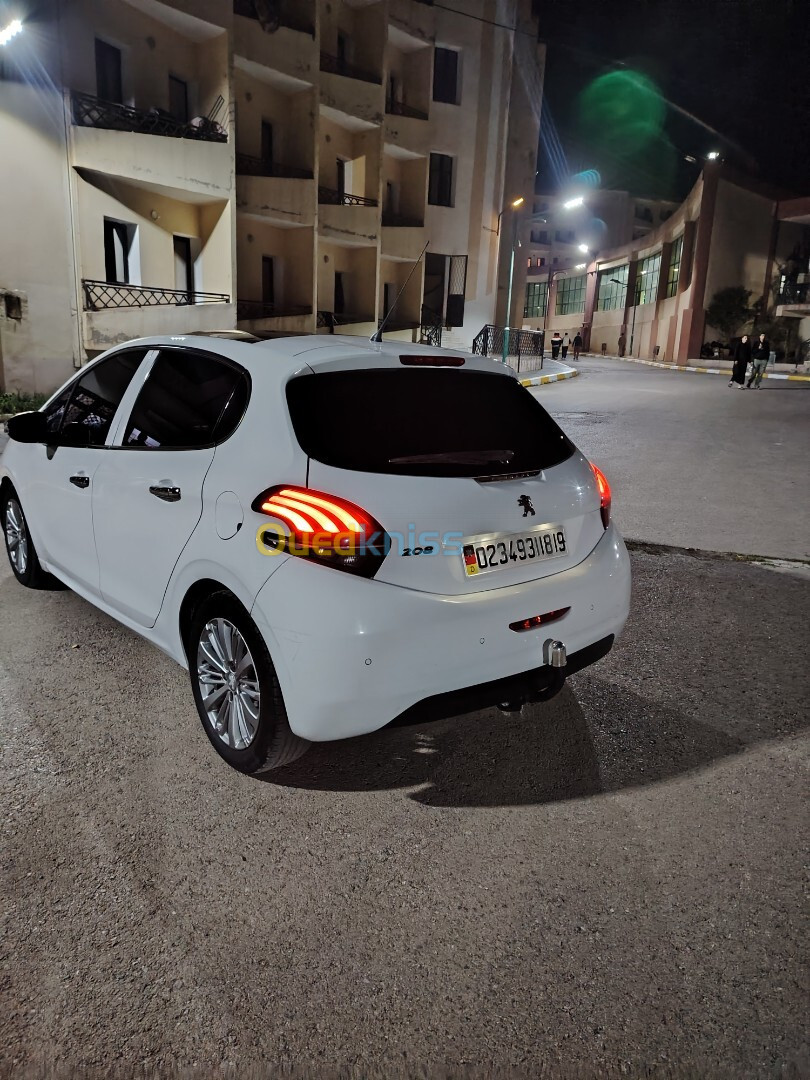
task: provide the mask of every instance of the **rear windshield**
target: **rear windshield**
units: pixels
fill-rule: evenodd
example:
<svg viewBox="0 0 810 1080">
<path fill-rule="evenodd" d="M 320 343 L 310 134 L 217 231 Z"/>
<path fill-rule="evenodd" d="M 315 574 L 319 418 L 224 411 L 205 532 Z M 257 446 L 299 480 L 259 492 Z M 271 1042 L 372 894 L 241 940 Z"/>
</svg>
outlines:
<svg viewBox="0 0 810 1080">
<path fill-rule="evenodd" d="M 294 430 L 301 446 L 309 456 L 325 464 L 349 470 L 406 475 L 478 477 L 542 470 L 558 464 L 571 456 L 575 448 L 533 395 L 508 375 L 458 370 L 371 369 L 328 372 L 300 376 L 287 383 L 287 397 Z"/>
</svg>

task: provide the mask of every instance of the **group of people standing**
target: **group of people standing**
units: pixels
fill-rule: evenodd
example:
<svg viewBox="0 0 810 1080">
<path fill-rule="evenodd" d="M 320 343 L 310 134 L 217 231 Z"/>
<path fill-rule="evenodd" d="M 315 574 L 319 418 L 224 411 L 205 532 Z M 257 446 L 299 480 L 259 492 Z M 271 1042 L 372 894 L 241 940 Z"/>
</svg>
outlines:
<svg viewBox="0 0 810 1080">
<path fill-rule="evenodd" d="M 558 330 L 555 330 L 551 338 L 552 359 L 556 360 L 561 356 L 564 361 L 567 357 L 569 347 L 573 347 L 573 359 L 578 361 L 583 342 L 581 334 L 578 331 L 572 340 L 567 332 L 562 336 Z"/>
<path fill-rule="evenodd" d="M 760 388 L 763 376 L 771 355 L 770 345 L 764 333 L 761 333 L 757 341 L 752 344 L 747 334 L 743 336 L 735 348 L 732 375 L 728 387 L 749 388 Z M 751 367 L 750 374 L 746 383 L 746 375 L 750 363 Z"/>
</svg>

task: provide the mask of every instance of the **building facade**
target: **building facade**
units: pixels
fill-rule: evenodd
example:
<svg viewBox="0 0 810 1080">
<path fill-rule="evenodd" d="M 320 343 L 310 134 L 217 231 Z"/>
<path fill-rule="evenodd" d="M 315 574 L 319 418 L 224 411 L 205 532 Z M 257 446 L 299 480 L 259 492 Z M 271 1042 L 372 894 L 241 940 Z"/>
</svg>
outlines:
<svg viewBox="0 0 810 1080">
<path fill-rule="evenodd" d="M 700 357 L 703 341 L 723 336 L 706 323 L 706 310 L 717 290 L 738 285 L 750 291 L 752 301 L 760 301 L 763 312 L 805 320 L 810 316 L 806 286 L 810 245 L 810 215 L 807 200 L 783 198 L 781 193 L 737 173 L 719 161 L 708 162 L 686 200 L 658 226 L 616 248 L 558 258 L 558 264 L 530 267 L 524 292 L 523 326 L 582 334 L 586 348 L 681 363 Z M 800 336 L 810 337 L 810 322 L 800 322 Z M 782 274 L 780 268 L 793 265 L 796 271 Z"/>
<path fill-rule="evenodd" d="M 369 336 L 390 311 L 385 334 L 468 346 L 476 332 L 495 317 L 504 265 L 497 225 L 508 192 L 533 184 L 542 94 L 543 54 L 532 0 L 471 0 L 455 13 L 424 0 L 44 0 L 20 0 L 24 31 L 3 49 L 0 70 L 0 190 L 9 212 L 0 217 L 0 388 L 49 392 L 76 367 L 115 343 L 146 334 L 241 328 L 255 333 L 335 331 Z"/>
</svg>

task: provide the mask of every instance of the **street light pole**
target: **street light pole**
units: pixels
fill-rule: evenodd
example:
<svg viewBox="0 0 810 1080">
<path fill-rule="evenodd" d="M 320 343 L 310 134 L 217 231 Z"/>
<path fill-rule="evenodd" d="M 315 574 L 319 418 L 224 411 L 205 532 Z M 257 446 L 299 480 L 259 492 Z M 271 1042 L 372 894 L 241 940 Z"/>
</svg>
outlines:
<svg viewBox="0 0 810 1080">
<path fill-rule="evenodd" d="M 510 260 L 505 323 L 502 351 L 502 363 L 507 364 L 509 338 L 509 325 L 511 313 L 512 294 L 515 257 L 515 250 L 517 235 L 517 215 L 513 213 L 513 221 L 512 236 L 510 252 Z"/>
</svg>

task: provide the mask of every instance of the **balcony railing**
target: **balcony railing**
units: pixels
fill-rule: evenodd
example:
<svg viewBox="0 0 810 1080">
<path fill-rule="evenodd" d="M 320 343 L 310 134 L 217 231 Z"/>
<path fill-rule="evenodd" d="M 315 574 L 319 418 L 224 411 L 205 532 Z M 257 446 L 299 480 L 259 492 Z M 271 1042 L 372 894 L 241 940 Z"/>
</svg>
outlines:
<svg viewBox="0 0 810 1080">
<path fill-rule="evenodd" d="M 336 326 L 341 326 L 365 323 L 374 323 L 374 315 L 349 313 L 336 313 L 328 311 L 320 310 L 317 312 L 316 325 L 318 328 L 329 327 L 332 333 Z"/>
<path fill-rule="evenodd" d="M 429 118 L 427 113 L 409 106 L 402 102 L 386 100 L 385 110 L 387 114 L 402 116 L 427 121 Z"/>
<path fill-rule="evenodd" d="M 150 134 L 161 136 L 219 142 L 227 142 L 227 133 L 217 122 L 202 116 L 188 122 L 181 121 L 160 109 L 142 110 L 116 103 L 106 101 L 85 93 L 74 91 L 72 97 L 73 122 L 77 125 L 113 130 Z"/>
<path fill-rule="evenodd" d="M 442 342 L 443 322 L 442 316 L 437 312 L 422 304 L 421 311 L 420 336 L 420 343 L 438 347 L 440 347 Z"/>
<path fill-rule="evenodd" d="M 375 207 L 378 205 L 377 200 L 360 196 L 348 194 L 337 190 L 318 185 L 318 202 L 322 204 L 326 204 L 352 206 L 368 206 Z"/>
<path fill-rule="evenodd" d="M 385 210 L 382 211 L 382 226 L 389 227 L 420 228 L 424 227 L 424 221 L 415 218 L 411 218 Z"/>
<path fill-rule="evenodd" d="M 544 331 L 530 331 L 510 327 L 507 345 L 507 357 L 515 357 L 517 370 L 534 370 L 543 366 Z M 484 356 L 503 354 L 505 328 L 500 326 L 486 325 L 473 340 L 471 352 Z"/>
<path fill-rule="evenodd" d="M 335 74 L 371 83 L 377 85 L 381 85 L 382 81 L 381 77 L 358 67 L 348 62 L 342 58 L 333 56 L 321 51 L 320 58 L 320 70 L 328 73 Z"/>
<path fill-rule="evenodd" d="M 262 301 L 237 299 L 237 321 L 303 316 L 308 316 L 312 314 L 312 305 L 302 305 L 278 304 Z"/>
<path fill-rule="evenodd" d="M 84 307 L 86 311 L 96 311 L 106 309 L 157 306 L 177 306 L 212 303 L 230 303 L 230 298 L 228 294 L 181 290 L 156 287 L 113 283 L 90 279 L 83 279 Z"/>
<path fill-rule="evenodd" d="M 292 10 L 290 6 L 283 5 L 271 16 L 262 12 L 261 18 L 257 11 L 254 0 L 233 0 L 233 10 L 234 14 L 254 19 L 259 21 L 263 29 L 270 33 L 281 27 L 283 27 L 315 37 L 314 25 L 304 17 Z"/>
<path fill-rule="evenodd" d="M 236 171 L 237 175 L 247 175 L 265 177 L 277 177 L 309 180 L 313 180 L 313 171 L 247 155 L 237 152 L 235 156 Z"/>
<path fill-rule="evenodd" d="M 810 286 L 806 283 L 801 283 L 785 281 L 778 295 L 779 302 L 784 305 L 803 305 L 807 303 L 810 298 Z"/>
</svg>

